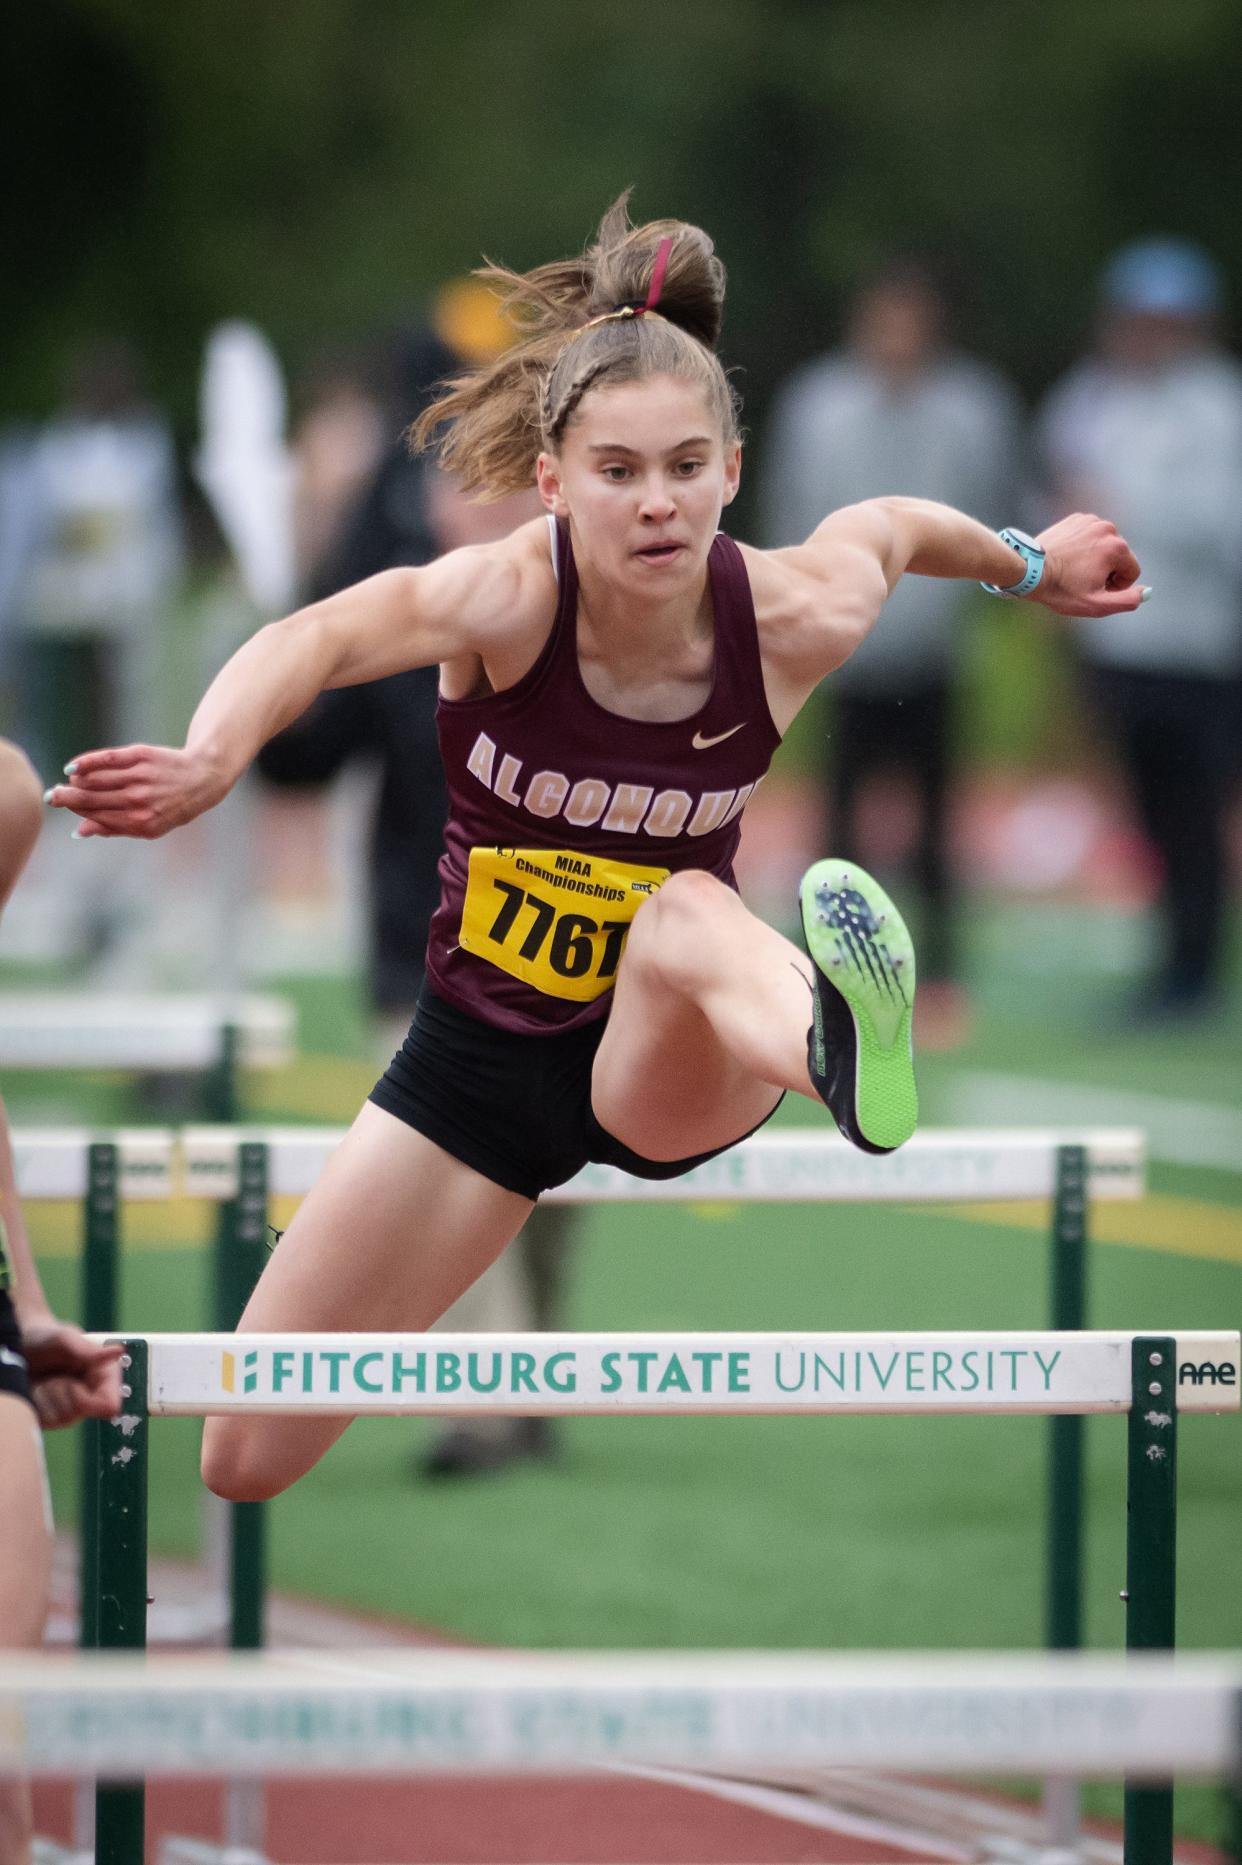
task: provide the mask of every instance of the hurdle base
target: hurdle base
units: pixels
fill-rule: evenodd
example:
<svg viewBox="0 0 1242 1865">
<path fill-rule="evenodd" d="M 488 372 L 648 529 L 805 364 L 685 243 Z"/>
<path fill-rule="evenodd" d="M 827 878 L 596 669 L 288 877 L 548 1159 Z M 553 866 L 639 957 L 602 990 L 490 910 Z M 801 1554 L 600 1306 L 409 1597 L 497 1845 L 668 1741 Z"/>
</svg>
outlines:
<svg viewBox="0 0 1242 1865">
<path fill-rule="evenodd" d="M 271 1865 L 265 1855 L 246 1846 L 223 1844 L 185 1835 L 165 1835 L 156 1849 L 156 1865 Z"/>
<path fill-rule="evenodd" d="M 31 1865 L 94 1865 L 94 1849 L 83 1850 L 73 1845 L 66 1845 L 35 1833 L 31 1843 Z"/>
<path fill-rule="evenodd" d="M 1066 1854 L 1071 1858 L 1078 1857 L 1081 1838 L 1081 1795 L 1079 1783 L 1063 1776 L 1047 1778 L 1042 1785 L 1041 1808 L 1048 1853 Z"/>
</svg>

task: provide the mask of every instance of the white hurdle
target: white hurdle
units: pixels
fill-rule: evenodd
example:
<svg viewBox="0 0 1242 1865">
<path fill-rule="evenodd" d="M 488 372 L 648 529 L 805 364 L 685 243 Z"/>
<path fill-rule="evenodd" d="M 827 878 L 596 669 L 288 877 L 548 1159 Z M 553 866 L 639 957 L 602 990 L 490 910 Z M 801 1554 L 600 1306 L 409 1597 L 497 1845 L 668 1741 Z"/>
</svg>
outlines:
<svg viewBox="0 0 1242 1865">
<path fill-rule="evenodd" d="M 0 1066 L 15 1069 L 109 1069 L 168 1072 L 199 1071 L 212 1067 L 219 1059 L 222 1030 L 232 1027 L 237 1033 L 239 1065 L 254 1068 L 283 1067 L 293 1060 L 296 1046 L 296 1015 L 289 1000 L 266 994 L 225 995 L 166 993 L 23 992 L 0 992 Z"/>
<path fill-rule="evenodd" d="M 1053 1298 L 1051 1323 L 1062 1330 L 1082 1326 L 1081 1279 L 1087 1208 L 1094 1200 L 1137 1199 L 1144 1189 L 1144 1137 L 1131 1130 L 922 1131 L 894 1156 L 870 1157 L 845 1144 L 823 1124 L 815 1128 L 769 1128 L 678 1180 L 644 1181 L 603 1166 L 590 1166 L 551 1197 L 580 1202 L 930 1202 L 1038 1198 L 1052 1204 L 1053 1286 L 1068 1289 L 1071 1299 Z M 14 1136 L 19 1193 L 28 1200 L 75 1199 L 83 1202 L 84 1262 L 83 1320 L 96 1333 L 117 1327 L 123 1204 L 188 1194 L 218 1204 L 214 1325 L 228 1327 L 240 1312 L 263 1262 L 269 1196 L 303 1196 L 345 1133 L 337 1127 L 240 1127 L 219 1125 L 97 1133 L 86 1130 L 19 1129 Z M 1079 1490 L 1076 1421 L 1067 1416 L 1051 1428 L 1067 1435 L 1054 1446 L 1052 1566 L 1049 1594 L 1058 1623 L 1053 1643 L 1075 1645 Z M 252 1510 L 235 1551 L 243 1566 L 261 1561 L 261 1530 Z M 227 1559 L 219 1511 L 206 1516 L 213 1566 L 222 1571 Z M 247 1646 L 260 1641 L 253 1617 L 244 1629 L 234 1621 L 232 1636 Z M 93 1517 L 89 1506 L 83 1511 L 87 1564 L 92 1559 Z M 103 1025 L 80 1039 L 89 1051 Z M 164 1061 L 189 1053 L 168 1048 Z M 145 1043 L 138 1017 L 135 1041 Z M 193 1021 L 183 1005 L 185 1028 Z"/>
<path fill-rule="evenodd" d="M 23 1202 L 85 1201 L 91 1192 L 91 1147 L 103 1145 L 113 1149 L 114 1170 L 109 1174 L 112 1198 L 143 1201 L 168 1201 L 176 1192 L 180 1152 L 177 1135 L 172 1128 L 142 1127 L 103 1130 L 69 1127 L 17 1127 L 11 1134 L 17 1189 Z"/>
<path fill-rule="evenodd" d="M 1057 1155 L 1064 1146 L 1084 1149 L 1087 1195 L 1092 1199 L 1138 1199 L 1144 1194 L 1145 1137 L 1136 1129 L 922 1130 L 894 1154 L 879 1157 L 862 1153 L 822 1125 L 814 1128 L 769 1127 L 676 1180 L 643 1180 L 609 1166 L 589 1165 L 572 1180 L 544 1195 L 552 1202 L 656 1201 L 667 1202 L 962 1202 L 1052 1198 L 1057 1190 Z M 224 1201 L 238 1196 L 243 1146 L 262 1146 L 266 1157 L 267 1191 L 276 1195 L 304 1196 L 345 1134 L 344 1127 L 188 1126 L 181 1131 L 182 1187 L 187 1193 Z"/>
<path fill-rule="evenodd" d="M 1127 1645 L 1134 1651 L 1172 1650 L 1178 1411 L 1237 1411 L 1242 1387 L 1242 1341 L 1236 1329 L 1163 1333 L 656 1333 L 477 1335 L 374 1334 L 156 1335 L 125 1340 L 125 1410 L 101 1432 L 97 1477 L 101 1527 L 96 1575 L 98 1646 L 109 1651 L 145 1645 L 148 1427 L 151 1416 L 529 1411 L 590 1414 L 713 1413 L 1128 1413 Z M 573 1678 L 550 1672 L 544 1693 L 507 1658 L 497 1668 L 499 1699 L 472 1706 L 460 1672 L 421 1697 L 404 1682 L 370 1729 L 372 1750 L 391 1719 L 411 1754 L 423 1729 L 459 1730 L 470 1719 L 499 1734 L 491 1765 L 512 1765 L 515 1739 L 543 1726 L 598 1732 L 580 1756 L 586 1766 L 600 1761 L 599 1733 L 637 1718 L 638 1741 L 608 1754 L 700 1769 L 713 1764 L 701 1738 L 717 1712 L 644 1674 L 640 1658 L 637 1672 L 609 1678 L 602 1702 L 576 1698 Z M 890 1766 L 984 1766 L 990 1737 L 997 1767 L 1068 1772 L 1035 1738 L 1035 1726 L 1010 1698 L 960 1713 L 974 1746 L 939 1749 L 925 1737 L 938 1716 L 925 1697 L 909 1729 L 923 1731 L 919 1749 L 905 1746 L 892 1687 L 848 1708 L 822 1672 L 814 1692 L 778 1710 L 778 1692 L 796 1683 L 790 1672 L 758 1681 L 748 1703 L 735 1696 L 716 1718 L 770 1734 L 768 1747 L 724 1746 L 715 1761 L 726 1769 L 812 1760 L 796 1749 L 798 1731 L 811 1732 L 814 1767 L 883 1761 Z M 183 1705 L 117 1690 L 125 1741 L 99 1761 L 105 1772 L 135 1772 L 135 1737 L 146 1754 L 160 1755 L 160 1729 L 176 1724 L 200 1736 L 217 1718 L 234 1732 L 225 1767 L 263 1736 L 332 1716 L 322 1698 L 291 1709 L 263 1696 L 267 1680 L 283 1675 L 279 1659 L 246 1677 L 263 1682 L 256 1697 L 216 1697 L 214 1676 L 201 1670 Z M 1172 1851 L 1172 1770 L 1182 1763 L 1168 1727 L 1153 1747 L 1126 1751 L 1128 1865 L 1169 1865 Z M 97 1792 L 97 1831 L 104 1860 L 141 1859 L 144 1790 L 133 1782 Z M 1217 1743 L 1210 1766 L 1224 1766 L 1233 1754 L 1232 1684 L 1222 1684 L 1215 1708 Z M 1086 1740 L 1064 1699 L 1053 1721 L 1086 1761 Z M 84 1698 L 77 1707 L 79 1731 L 105 1727 Z M 354 1681 L 374 1685 L 383 1663 L 368 1658 Z M 1134 1716 L 1113 1701 L 1117 1729 L 1134 1736 Z M 570 1766 L 570 1751 L 552 1743 L 548 1763 Z M 322 1661 L 340 1684 L 349 1662 Z M 851 1746 L 847 1732 L 870 1726 L 870 1739 Z M 60 1748 L 61 1766 L 80 1766 L 81 1756 Z M 20 1706 L 29 1719 L 40 1709 L 33 1695 Z M 686 1745 L 679 1716 L 700 1739 Z"/>
<path fill-rule="evenodd" d="M 365 1775 L 566 1775 L 627 1766 L 670 1768 L 800 1788 L 827 1770 L 848 1767 L 940 1774 L 996 1772 L 1162 1780 L 1170 1775 L 1226 1776 L 1242 1762 L 1242 1661 L 1236 1653 L 1194 1657 L 998 1654 L 984 1656 L 868 1655 L 832 1658 L 810 1653 L 487 1653 L 395 1650 L 360 1653 L 284 1652 L 248 1658 L 0 1657 L 0 1768 L 41 1776 L 150 1777 Z"/>
<path fill-rule="evenodd" d="M 922 1132 L 887 1159 L 860 1154 L 822 1125 L 814 1129 L 770 1128 L 678 1180 L 644 1182 L 608 1167 L 590 1166 L 550 1197 L 575 1202 L 882 1202 L 900 1204 L 1040 1199 L 1051 1203 L 1054 1288 L 1070 1290 L 1070 1300 L 1053 1297 L 1053 1326 L 1067 1336 L 1082 1324 L 1081 1281 L 1087 1209 L 1094 1200 L 1139 1199 L 1144 1189 L 1144 1136 L 1130 1129 Z M 263 1259 L 268 1197 L 305 1195 L 345 1132 L 342 1128 L 193 1126 L 176 1134 L 18 1132 L 18 1183 L 27 1198 L 81 1198 L 88 1244 L 87 1323 L 99 1333 L 115 1330 L 120 1200 L 188 1195 L 218 1204 L 215 1325 L 223 1328 L 238 1314 Z M 1078 1451 L 1081 1412 L 1073 1400 L 1049 1406 L 1040 1363 L 1011 1335 L 988 1342 L 886 1346 L 878 1338 L 854 1347 L 855 1360 L 833 1364 L 814 1343 L 795 1349 L 791 1337 L 769 1371 L 769 1399 L 727 1409 L 844 1411 L 893 1408 L 899 1392 L 935 1402 L 919 1409 L 963 1410 L 976 1387 L 1012 1401 L 1007 1409 L 1050 1412 L 1054 1443 L 1049 1575 L 1050 1637 L 1057 1645 L 1077 1643 Z M 210 1607 L 210 1626 L 227 1616 L 233 1645 L 250 1649 L 262 1644 L 262 1517 L 257 1505 L 231 1510 L 226 1538 L 218 1510 L 208 1512 L 208 1539 L 222 1594 Z M 634 1409 L 673 1409 L 714 1410 L 708 1380 L 734 1381 L 733 1401 L 756 1396 L 741 1389 L 746 1348 L 697 1340 L 658 1365 L 648 1362 L 653 1388 Z M 454 1376 L 466 1387 L 466 1406 L 482 1410 L 488 1396 L 471 1385 L 490 1383 L 491 1371 L 478 1372 L 478 1339 L 460 1344 L 460 1374 L 439 1358 L 431 1375 L 435 1409 L 452 1410 Z M 511 1384 L 504 1409 L 529 1412 L 543 1409 L 522 1354 L 542 1369 L 562 1343 L 540 1336 L 527 1348 L 515 1347 L 501 1377 Z M 92 1638 L 97 1609 L 90 1588 L 96 1538 L 94 1480 L 88 1478 L 84 1508 L 83 1623 Z M 600 1345 L 596 1374 L 601 1410 L 621 1410 L 604 1355 L 651 1348 Z M 241 1400 L 257 1348 L 220 1335 L 219 1354 L 232 1354 Z M 368 1401 L 376 1363 L 363 1364 L 353 1398 Z M 1116 1381 L 1104 1409 L 1124 1409 Z M 644 1377 L 640 1360 L 626 1366 L 637 1388 Z M 564 1380 L 566 1361 L 560 1360 L 544 1383 Z M 437 1337 L 440 1355 L 454 1352 L 447 1337 Z M 1006 1384 L 1019 1364 L 1024 1374 L 1016 1386 Z M 1046 1376 L 1060 1382 L 1060 1357 Z"/>
<path fill-rule="evenodd" d="M 289 1000 L 270 994 L 121 993 L 0 991 L 0 1068 L 18 1070 L 116 1070 L 136 1074 L 198 1075 L 204 1082 L 201 1111 L 221 1120 L 235 1118 L 238 1112 L 237 1075 L 243 1069 L 267 1070 L 289 1066 L 296 1056 L 296 1009 Z"/>
</svg>

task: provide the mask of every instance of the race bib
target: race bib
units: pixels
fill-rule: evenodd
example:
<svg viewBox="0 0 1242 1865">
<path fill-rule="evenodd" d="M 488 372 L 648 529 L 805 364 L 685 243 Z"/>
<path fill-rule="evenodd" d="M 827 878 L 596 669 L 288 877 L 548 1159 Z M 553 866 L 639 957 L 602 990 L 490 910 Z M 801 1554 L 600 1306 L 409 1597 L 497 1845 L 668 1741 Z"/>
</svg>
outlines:
<svg viewBox="0 0 1242 1865">
<path fill-rule="evenodd" d="M 626 864 L 609 858 L 553 850 L 476 847 L 471 850 L 459 945 L 548 996 L 583 1002 L 594 999 L 613 987 L 629 926 L 643 901 L 658 890 L 670 870 Z"/>
</svg>

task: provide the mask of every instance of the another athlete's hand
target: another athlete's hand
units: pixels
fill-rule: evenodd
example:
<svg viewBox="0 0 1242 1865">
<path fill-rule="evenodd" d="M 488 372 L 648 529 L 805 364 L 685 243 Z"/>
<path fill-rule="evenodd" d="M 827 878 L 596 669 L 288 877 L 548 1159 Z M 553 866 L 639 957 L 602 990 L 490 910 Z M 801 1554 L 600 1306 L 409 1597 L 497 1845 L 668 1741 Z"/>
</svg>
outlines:
<svg viewBox="0 0 1242 1865">
<path fill-rule="evenodd" d="M 212 759 L 202 751 L 140 744 L 83 753 L 66 766 L 66 780 L 49 789 L 44 799 L 54 807 L 72 810 L 83 819 L 74 833 L 79 838 L 125 836 L 153 840 L 200 815 L 223 797 L 230 786 Z"/>
<path fill-rule="evenodd" d="M 1073 514 L 1042 532 L 1036 540 L 1048 552 L 1043 577 L 1030 599 L 1069 617 L 1092 617 L 1133 611 L 1148 598 L 1151 590 L 1139 584 L 1140 566 L 1129 546 L 1110 522 L 1090 514 Z"/>
<path fill-rule="evenodd" d="M 63 1321 L 49 1313 L 33 1319 L 24 1316 L 21 1325 L 21 1345 L 30 1373 L 32 1397 L 43 1429 L 61 1428 L 87 1418 L 112 1418 L 122 1411 L 121 1344 L 97 1342 L 73 1324 Z"/>
</svg>

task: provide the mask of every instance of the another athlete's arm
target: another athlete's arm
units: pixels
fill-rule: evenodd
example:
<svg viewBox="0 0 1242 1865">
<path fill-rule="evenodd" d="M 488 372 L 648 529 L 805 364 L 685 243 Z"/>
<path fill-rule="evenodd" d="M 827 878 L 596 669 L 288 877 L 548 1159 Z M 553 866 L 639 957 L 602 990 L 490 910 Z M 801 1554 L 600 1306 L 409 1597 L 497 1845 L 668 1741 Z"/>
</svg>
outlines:
<svg viewBox="0 0 1242 1865">
<path fill-rule="evenodd" d="M 121 1411 L 120 1344 L 100 1344 L 71 1323 L 58 1319 L 49 1306 L 33 1259 L 19 1203 L 11 1142 L 4 1106 L 0 1100 L 0 1226 L 11 1275 L 11 1295 L 31 1379 L 32 1395 L 41 1422 L 47 1429 L 67 1425 L 87 1417 L 109 1418 Z"/>
<path fill-rule="evenodd" d="M 66 1424 L 81 1416 L 113 1416 L 120 1408 L 119 1346 L 103 1348 L 70 1324 L 59 1322 L 49 1308 L 30 1250 L 19 1201 L 15 1167 L 5 1107 L 0 1099 L 0 1288 L 7 1279 L 32 1377 L 34 1399 L 44 1424 Z M 39 783 L 29 762 L 17 746 L 0 737 L 0 910 L 5 905 L 37 840 L 41 819 Z"/>
<path fill-rule="evenodd" d="M 261 629 L 230 658 L 209 688 L 192 718 L 184 748 L 135 745 L 83 753 L 67 769 L 68 782 L 55 786 L 47 800 L 83 817 L 77 835 L 155 838 L 205 812 L 228 793 L 264 743 L 300 715 L 323 689 L 354 685 L 481 650 L 496 630 L 521 611 L 525 565 L 531 558 L 529 544 L 521 530 L 498 544 L 461 549 L 426 566 L 389 570 Z"/>
</svg>

